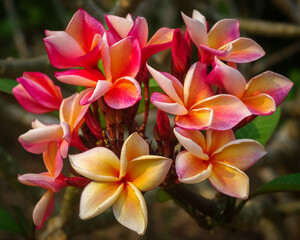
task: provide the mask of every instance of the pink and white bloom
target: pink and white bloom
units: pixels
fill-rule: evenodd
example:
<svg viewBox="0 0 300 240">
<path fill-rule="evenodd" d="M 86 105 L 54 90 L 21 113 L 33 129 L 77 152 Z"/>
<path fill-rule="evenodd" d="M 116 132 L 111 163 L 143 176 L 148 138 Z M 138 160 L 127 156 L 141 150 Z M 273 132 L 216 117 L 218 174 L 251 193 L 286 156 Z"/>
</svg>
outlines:
<svg viewBox="0 0 300 240">
<path fill-rule="evenodd" d="M 44 41 L 50 62 L 54 67 L 62 69 L 74 67 L 97 68 L 97 65 L 100 58 L 101 43 L 101 39 L 105 31 L 105 29 L 102 24 L 88 14 L 84 10 L 80 9 L 74 14 L 65 31 L 51 31 L 47 30 L 45 31 L 46 37 Z"/>
<path fill-rule="evenodd" d="M 175 124 L 183 128 L 201 130 L 210 128 L 214 130 L 226 130 L 232 128 L 243 119 L 252 114 L 243 103 L 236 97 L 231 95 L 225 94 L 214 95 L 210 86 L 206 82 L 206 68 L 204 64 L 198 62 L 192 65 L 187 74 L 184 81 L 184 85 L 176 78 L 168 73 L 164 72 L 159 72 L 147 65 L 149 71 L 166 94 L 156 92 L 152 94 L 151 101 L 156 107 L 168 113 L 175 115 Z"/>
<path fill-rule="evenodd" d="M 269 115 L 273 113 L 276 109 L 282 102 L 292 87 L 294 83 L 282 75 L 272 72 L 273 71 L 268 71 L 254 77 L 247 82 L 241 73 L 236 69 L 229 66 L 225 64 L 221 61 L 216 58 L 213 63 L 214 67 L 208 76 L 207 81 L 208 83 L 216 86 L 224 90 L 229 94 L 231 94 L 241 99 L 251 112 L 252 114 L 257 115 Z"/>
<path fill-rule="evenodd" d="M 61 92 L 60 87 L 56 86 L 50 78 L 46 75 L 42 73 L 38 72 L 24 72 L 22 77 L 21 77 L 16 80 L 20 83 L 15 87 L 14 87 L 12 91 L 15 97 L 22 107 L 29 112 L 39 114 L 58 110 L 63 99 Z"/>
<path fill-rule="evenodd" d="M 248 197 L 249 187 L 249 180 L 247 175 L 243 172 L 255 163 L 259 159 L 266 154 L 266 152 L 261 144 L 251 139 L 245 139 L 235 140 L 235 138 L 232 130 L 218 131 L 207 130 L 206 135 L 206 139 L 200 131 L 191 130 L 174 127 L 174 133 L 178 140 L 186 150 L 179 153 L 176 158 L 175 167 L 179 180 L 184 183 L 192 184 L 200 182 L 208 178 L 212 185 L 219 191 L 224 194 L 234 197 L 244 199 Z"/>
<path fill-rule="evenodd" d="M 213 26 L 208 33 L 206 18 L 202 14 L 195 10 L 194 10 L 191 18 L 182 13 L 183 19 L 187 27 L 187 30 L 193 42 L 196 46 L 198 48 L 200 61 L 210 64 L 214 56 L 216 56 L 220 59 L 226 61 L 238 63 L 244 63 L 253 61 L 258 59 L 265 54 L 264 50 L 254 41 L 248 38 L 240 37 L 239 26 L 239 22 L 234 19 L 224 19 L 219 21 Z"/>
<path fill-rule="evenodd" d="M 140 100 L 141 96 L 141 89 L 139 83 L 134 78 L 139 72 L 141 55 L 139 44 L 134 38 L 128 37 L 110 46 L 107 41 L 106 34 L 104 34 L 101 55 L 105 76 L 99 71 L 78 69 L 70 70 L 63 72 L 57 72 L 56 75 L 57 79 L 66 83 L 87 87 L 88 89 L 81 99 L 79 104 L 88 104 L 98 99 L 104 95 L 104 99 L 108 106 L 115 109 L 122 109 L 130 107 Z"/>
<path fill-rule="evenodd" d="M 138 133 L 134 133 L 127 138 L 122 148 L 120 159 L 109 149 L 102 147 L 97 147 L 89 150 L 83 153 L 69 156 L 72 167 L 81 175 L 92 180 L 84 189 L 81 196 L 80 205 L 80 212 L 79 214 L 81 219 L 88 219 L 97 216 L 111 206 L 113 207 L 113 211 L 116 218 L 121 224 L 141 235 L 145 232 L 147 225 L 147 207 L 141 191 L 148 191 L 156 187 L 161 184 L 167 174 L 172 163 L 171 159 L 159 156 L 149 155 L 149 145 Z"/>
</svg>

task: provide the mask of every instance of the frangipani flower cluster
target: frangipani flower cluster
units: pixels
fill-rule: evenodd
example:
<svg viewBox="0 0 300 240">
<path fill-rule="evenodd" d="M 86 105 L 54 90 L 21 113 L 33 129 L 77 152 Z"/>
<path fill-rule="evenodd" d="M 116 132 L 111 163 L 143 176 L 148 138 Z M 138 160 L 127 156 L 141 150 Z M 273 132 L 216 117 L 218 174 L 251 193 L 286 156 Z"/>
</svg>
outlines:
<svg viewBox="0 0 300 240">
<path fill-rule="evenodd" d="M 239 71 L 237 64 L 254 61 L 264 55 L 263 49 L 253 40 L 240 37 L 238 20 L 228 19 L 219 21 L 209 30 L 204 16 L 195 10 L 191 19 L 182 12 L 183 22 L 187 25 L 184 36 L 179 29 L 160 28 L 148 41 L 148 25 L 145 18 L 139 16 L 134 20 L 130 14 L 125 18 L 111 15 L 105 16 L 108 30 L 98 21 L 80 8 L 72 18 L 65 31 L 45 31 L 46 36 L 44 41 L 51 65 L 64 71 L 55 72 L 55 77 L 61 82 L 83 87 L 82 91 L 63 98 L 59 87 L 45 74 L 28 72 L 18 79 L 19 85 L 14 88 L 13 92 L 16 98 L 26 110 L 38 114 L 59 110 L 59 122 L 51 125 L 46 125 L 36 120 L 32 124 L 32 129 L 18 138 L 25 150 L 42 156 L 47 172 L 19 175 L 19 181 L 30 186 L 39 186 L 47 190 L 33 211 L 33 219 L 36 226 L 40 229 L 54 210 L 54 195 L 63 188 L 70 186 L 83 188 L 79 209 L 79 218 L 86 219 L 94 217 L 111 207 L 117 220 L 123 225 L 139 234 L 143 234 L 147 226 L 147 209 L 143 194 L 161 185 L 165 188 L 181 183 L 192 184 L 208 179 L 217 190 L 226 195 L 243 199 L 248 198 L 249 182 L 247 175 L 243 172 L 266 153 L 263 146 L 254 140 L 246 139 L 235 140 L 233 128 L 244 125 L 257 115 L 271 115 L 284 99 L 293 85 L 291 81 L 281 75 L 269 71 L 261 74 L 247 81 Z M 157 149 L 146 141 L 145 131 L 149 110 L 149 79 L 150 74 L 164 91 L 151 94 L 151 102 L 158 108 L 157 123 L 154 127 L 154 138 L 157 143 Z M 146 63 L 151 56 L 170 47 L 172 55 L 171 73 L 158 71 Z M 145 110 L 143 123 L 139 124 L 135 119 L 143 91 L 145 98 Z M 65 177 L 62 172 L 68 159 L 72 168 L 71 173 L 76 176 Z M 192 62 L 193 44 L 198 52 L 197 62 Z M 183 150 L 178 153 L 175 149 L 176 144 L 181 144 Z M 167 113 L 175 116 L 174 123 L 170 123 Z"/>
</svg>

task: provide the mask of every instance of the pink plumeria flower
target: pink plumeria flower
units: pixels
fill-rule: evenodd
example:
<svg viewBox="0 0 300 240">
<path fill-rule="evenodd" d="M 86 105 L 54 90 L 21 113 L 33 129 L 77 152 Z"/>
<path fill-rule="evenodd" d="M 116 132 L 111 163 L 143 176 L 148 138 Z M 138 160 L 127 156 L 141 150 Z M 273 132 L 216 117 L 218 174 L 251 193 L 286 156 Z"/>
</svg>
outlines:
<svg viewBox="0 0 300 240">
<path fill-rule="evenodd" d="M 292 87 L 293 86 L 293 82 L 281 75 L 270 71 L 265 72 L 259 75 L 254 77 L 247 82 L 241 73 L 236 69 L 229 66 L 225 64 L 221 61 L 216 58 L 213 63 L 214 67 L 210 74 L 208 75 L 207 82 L 216 86 L 224 90 L 228 93 L 240 98 L 243 102 L 254 115 L 269 115 L 273 113 L 276 109 L 282 102 Z"/>
<path fill-rule="evenodd" d="M 159 29 L 152 37 L 148 42 L 148 25 L 146 19 L 142 17 L 137 17 L 135 21 L 133 21 L 132 17 L 129 13 L 126 18 L 124 18 L 112 15 L 106 15 L 105 17 L 108 27 L 114 38 L 118 41 L 129 36 L 131 36 L 138 40 L 141 50 L 142 54 L 141 65 L 144 65 L 149 58 L 156 53 L 164 50 L 170 47 L 171 45 L 174 30 L 164 27 Z"/>
<path fill-rule="evenodd" d="M 92 180 L 84 189 L 81 196 L 80 205 L 80 212 L 79 214 L 81 219 L 88 219 L 97 216 L 111 206 L 113 207 L 113 211 L 116 218 L 121 224 L 141 235 L 145 232 L 147 224 L 147 211 L 146 204 L 141 191 L 148 191 L 160 185 L 166 176 L 172 163 L 171 159 L 159 156 L 149 155 L 149 147 L 146 141 L 136 133 L 134 133 L 126 139 L 122 148 L 120 160 L 111 150 L 103 147 L 97 147 L 89 150 L 83 153 L 69 156 L 72 167 L 81 175 Z"/>
<path fill-rule="evenodd" d="M 24 72 L 22 77 L 21 77 L 16 80 L 20 83 L 15 87 L 14 87 L 12 91 L 15 97 L 22 107 L 29 112 L 39 114 L 58 110 L 63 99 L 61 92 L 60 87 L 56 86 L 50 78 L 46 75 L 42 73 L 38 72 Z"/>
<path fill-rule="evenodd" d="M 84 10 L 80 9 L 74 14 L 65 31 L 45 31 L 46 37 L 44 41 L 50 62 L 54 67 L 62 69 L 74 67 L 97 68 L 97 65 L 100 58 L 101 42 L 102 35 L 104 34 L 105 30 L 102 24 L 88 14 Z"/>
<path fill-rule="evenodd" d="M 199 53 L 199 57 L 201 61 L 210 64 L 214 56 L 216 56 L 220 59 L 226 61 L 238 63 L 243 63 L 250 62 L 256 60 L 261 57 L 265 54 L 264 50 L 254 41 L 248 38 L 240 37 L 239 26 L 239 22 L 234 19 L 224 19 L 219 21 L 213 26 L 208 33 L 206 19 L 202 14 L 195 10 L 194 9 L 192 18 L 188 17 L 183 12 L 182 15 L 183 19 L 187 27 L 187 30 L 193 42 L 198 49 Z"/>
<path fill-rule="evenodd" d="M 42 187 L 48 191 L 42 196 L 42 197 L 36 205 L 33 211 L 33 222 L 39 230 L 43 225 L 45 221 L 49 218 L 52 213 L 54 209 L 55 202 L 54 197 L 55 193 L 59 192 L 62 188 L 68 185 L 65 181 L 65 177 L 61 174 L 55 177 L 47 172 L 43 172 L 45 173 L 35 174 L 31 173 L 22 175 L 18 177 L 18 180 L 25 185 Z"/>
<path fill-rule="evenodd" d="M 104 99 L 108 106 L 115 109 L 122 109 L 130 107 L 140 100 L 141 96 L 141 90 L 140 85 L 134 78 L 139 71 L 141 54 L 138 42 L 133 37 L 128 37 L 110 46 L 107 41 L 106 34 L 104 34 L 101 55 L 105 76 L 99 71 L 91 70 L 76 69 L 58 73 L 57 71 L 56 75 L 57 79 L 66 83 L 87 87 L 88 89 L 86 93 L 79 102 L 83 105 L 95 101 L 104 95 Z"/>
<path fill-rule="evenodd" d="M 251 113 L 239 98 L 231 95 L 225 94 L 214 95 L 211 88 L 206 82 L 206 68 L 204 64 L 198 62 L 192 65 L 187 74 L 184 81 L 184 85 L 181 84 L 178 79 L 168 73 L 156 71 L 156 70 L 147 65 L 149 71 L 166 94 L 156 92 L 152 94 L 151 101 L 156 107 L 170 114 L 176 115 L 175 120 L 176 125 L 184 128 L 201 130 L 210 128 L 216 130 L 226 130 L 232 128 L 243 119 L 251 114 Z"/>
<path fill-rule="evenodd" d="M 79 105 L 79 101 L 84 93 L 80 94 L 77 93 L 64 100 L 63 101 L 60 108 L 60 124 L 46 125 L 43 124 L 36 119 L 32 124 L 33 129 L 24 134 L 19 137 L 19 141 L 26 150 L 33 153 L 37 154 L 44 153 L 44 161 L 47 168 L 49 172 L 56 176 L 60 173 L 63 166 L 61 157 L 65 158 L 67 155 L 69 146 L 71 142 L 72 134 L 77 125 L 81 123 L 81 119 L 82 119 L 89 106 L 89 105 L 83 106 Z M 57 156 L 54 158 L 51 156 Z"/>
<path fill-rule="evenodd" d="M 175 164 L 176 172 L 180 181 L 184 183 L 192 184 L 200 182 L 208 178 L 211 184 L 219 191 L 224 194 L 234 197 L 244 199 L 248 197 L 249 187 L 249 180 L 247 175 L 243 172 L 255 163 L 259 159 L 266 154 L 266 152 L 261 144 L 251 139 L 245 139 L 235 140 L 235 138 L 232 130 L 218 131 L 207 130 L 206 135 L 206 140 L 200 131 L 191 130 L 174 127 L 174 133 L 179 141 L 186 150 L 181 152 L 177 155 Z"/>
</svg>

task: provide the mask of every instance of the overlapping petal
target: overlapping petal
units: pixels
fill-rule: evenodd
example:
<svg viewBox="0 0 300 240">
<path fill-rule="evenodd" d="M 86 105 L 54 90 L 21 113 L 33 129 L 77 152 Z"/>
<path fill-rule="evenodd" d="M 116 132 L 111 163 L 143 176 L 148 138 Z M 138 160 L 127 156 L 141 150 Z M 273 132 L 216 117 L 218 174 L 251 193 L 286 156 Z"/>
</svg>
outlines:
<svg viewBox="0 0 300 240">
<path fill-rule="evenodd" d="M 253 115 L 269 115 L 275 112 L 276 110 L 276 104 L 273 98 L 270 96 L 266 94 L 259 94 L 259 95 L 247 97 L 243 97 L 242 100 L 245 105 L 246 105 Z"/>
<path fill-rule="evenodd" d="M 61 173 L 63 166 L 62 156 L 60 150 L 59 152 L 59 147 L 57 142 L 55 141 L 48 143 L 48 147 L 46 151 L 44 152 L 43 153 L 43 159 L 46 167 L 48 171 L 51 176 L 56 177 Z"/>
<path fill-rule="evenodd" d="M 207 153 L 211 154 L 224 145 L 235 140 L 235 137 L 233 132 L 230 128 L 229 130 L 219 131 L 207 130 L 206 133 L 206 139 Z"/>
</svg>

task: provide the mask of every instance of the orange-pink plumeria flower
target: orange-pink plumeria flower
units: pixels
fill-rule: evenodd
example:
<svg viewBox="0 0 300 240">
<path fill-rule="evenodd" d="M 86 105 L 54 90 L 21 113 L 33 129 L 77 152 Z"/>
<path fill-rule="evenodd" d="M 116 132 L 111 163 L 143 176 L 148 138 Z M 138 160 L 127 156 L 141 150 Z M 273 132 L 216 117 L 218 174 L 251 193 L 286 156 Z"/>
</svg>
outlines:
<svg viewBox="0 0 300 240">
<path fill-rule="evenodd" d="M 45 31 L 46 37 L 44 41 L 50 62 L 54 67 L 62 69 L 74 67 L 97 68 L 97 64 L 100 58 L 101 42 L 101 38 L 105 31 L 103 25 L 80 8 L 74 15 L 70 21 L 65 31 Z"/>
<path fill-rule="evenodd" d="M 24 72 L 22 77 L 21 77 L 16 80 L 20 83 L 12 89 L 13 94 L 22 107 L 29 112 L 39 114 L 53 111 L 58 110 L 63 99 L 61 92 L 60 87 L 56 86 L 50 78 L 46 75 L 42 73 L 38 72 Z"/>
<path fill-rule="evenodd" d="M 47 168 L 49 172 L 54 174 L 55 177 L 59 175 L 63 166 L 62 157 L 65 158 L 67 155 L 69 146 L 71 142 L 72 135 L 77 126 L 81 124 L 84 115 L 88 109 L 89 105 L 82 106 L 78 103 L 84 93 L 79 94 L 77 93 L 70 97 L 63 100 L 60 109 L 60 124 L 46 125 L 43 124 L 36 119 L 32 124 L 33 129 L 30 130 L 26 133 L 20 136 L 19 140 L 23 147 L 28 151 L 36 154 L 43 153 L 44 155 L 44 161 Z"/>
<path fill-rule="evenodd" d="M 176 125 L 184 128 L 201 130 L 210 128 L 216 130 L 226 130 L 232 128 L 243 119 L 252 114 L 243 103 L 241 100 L 234 96 L 225 94 L 214 95 L 210 86 L 206 82 L 206 68 L 204 64 L 198 62 L 192 65 L 185 78 L 183 86 L 174 76 L 164 72 L 159 72 L 147 65 L 149 71 L 166 94 L 156 92 L 152 94 L 151 101 L 156 107 L 170 114 L 176 115 L 175 120 Z"/>
<path fill-rule="evenodd" d="M 145 232 L 147 224 L 147 211 L 146 204 L 141 191 L 148 191 L 158 186 L 164 180 L 173 160 L 160 156 L 149 155 L 149 145 L 138 133 L 134 133 L 127 138 L 122 148 L 120 159 L 109 149 L 102 147 L 97 147 L 76 155 L 70 155 L 70 161 L 72 166 L 79 174 L 92 180 L 84 189 L 81 196 L 80 205 L 80 218 L 85 219 L 91 218 L 101 213 L 111 206 L 113 207 L 113 211 L 116 218 L 121 224 L 141 235 Z"/>
<path fill-rule="evenodd" d="M 207 81 L 208 83 L 216 86 L 224 90 L 229 94 L 231 94 L 241 99 L 251 112 L 252 114 L 257 115 L 269 115 L 273 113 L 276 109 L 276 107 L 280 105 L 292 87 L 293 86 L 293 82 L 281 75 L 273 72 L 272 71 L 268 71 L 254 77 L 247 82 L 241 73 L 236 69 L 225 64 L 221 61 L 216 58 L 213 63 L 214 67 L 208 76 Z"/>
<path fill-rule="evenodd" d="M 248 38 L 240 37 L 239 26 L 239 22 L 234 19 L 224 19 L 219 21 L 213 26 L 208 33 L 206 19 L 202 14 L 195 10 L 194 10 L 191 18 L 182 13 L 183 19 L 187 27 L 187 30 L 193 42 L 196 46 L 198 48 L 200 61 L 205 62 L 210 64 L 214 56 L 217 56 L 219 59 L 231 62 L 239 63 L 243 63 L 250 62 L 256 60 L 261 57 L 265 54 L 264 50 L 254 41 Z"/>
<path fill-rule="evenodd" d="M 57 79 L 66 83 L 87 87 L 88 89 L 80 101 L 80 104 L 84 105 L 95 101 L 104 95 L 104 99 L 108 106 L 115 109 L 121 109 L 130 107 L 140 100 L 141 96 L 141 89 L 139 83 L 134 78 L 139 72 L 141 55 L 139 44 L 134 38 L 128 37 L 110 46 L 107 41 L 106 32 L 103 37 L 103 42 L 101 52 L 101 57 L 104 69 L 105 77 L 100 71 L 92 70 L 75 69 L 62 72 L 57 72 L 56 75 Z"/>
<path fill-rule="evenodd" d="M 184 183 L 192 184 L 200 182 L 208 178 L 212 185 L 219 191 L 224 194 L 234 197 L 244 199 L 248 197 L 249 187 L 249 181 L 248 177 L 243 171 L 247 169 L 263 156 L 266 152 L 261 144 L 251 139 L 245 139 L 235 140 L 235 138 L 232 130 L 220 131 L 206 130 L 206 140 L 200 131 L 184 129 L 177 127 L 174 128 L 174 133 L 178 140 L 186 150 L 181 152 L 177 155 L 175 164 L 176 172 L 180 181 Z"/>
</svg>

